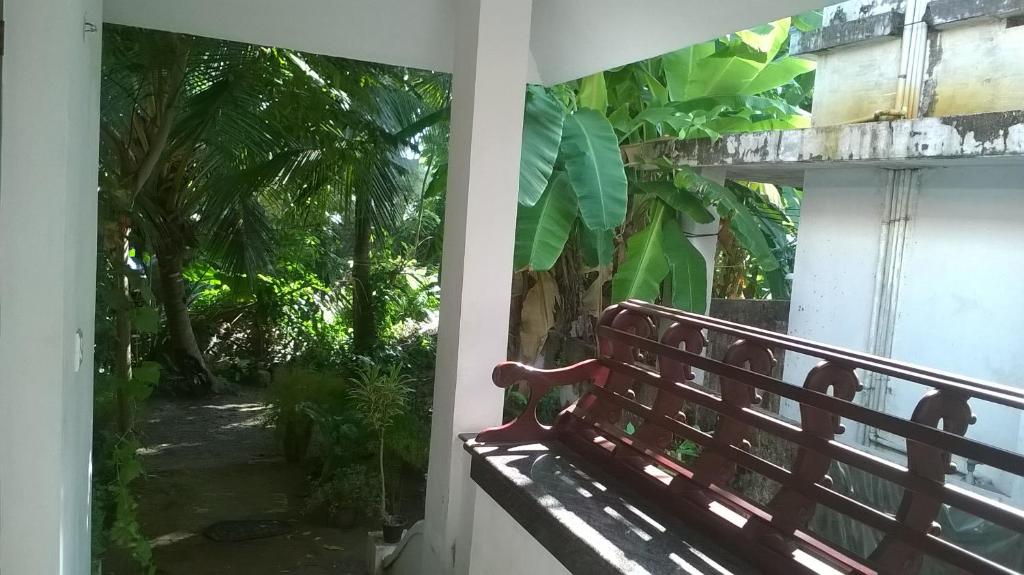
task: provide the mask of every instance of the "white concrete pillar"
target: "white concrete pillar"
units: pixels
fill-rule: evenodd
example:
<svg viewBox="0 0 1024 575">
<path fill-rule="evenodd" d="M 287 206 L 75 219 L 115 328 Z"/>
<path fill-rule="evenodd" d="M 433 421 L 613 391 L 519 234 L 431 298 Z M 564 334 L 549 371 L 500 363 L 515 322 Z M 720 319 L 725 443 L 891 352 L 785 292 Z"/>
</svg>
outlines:
<svg viewBox="0 0 1024 575">
<path fill-rule="evenodd" d="M 2 75 L 2 130 L 0 134 L 0 573 L 7 575 L 87 575 L 90 571 L 89 500 L 96 244 L 97 173 L 102 0 L 7 0 L 3 8 L 6 25 Z"/>
<path fill-rule="evenodd" d="M 506 359 L 513 252 L 525 90 L 528 66 L 532 0 L 455 0 L 455 26 L 452 125 L 441 281 L 441 301 L 429 471 L 427 484 L 424 574 L 467 573 L 473 508 L 473 488 L 458 433 L 478 431 L 501 422 L 503 393 L 492 384 L 490 376 L 493 366 Z"/>
<path fill-rule="evenodd" d="M 688 239 L 697 249 L 705 259 L 707 278 L 707 298 L 706 307 L 703 314 L 709 314 L 712 296 L 712 289 L 716 266 L 716 258 L 718 242 L 718 234 L 720 226 L 720 219 L 716 211 L 710 210 L 714 216 L 713 221 L 706 224 L 700 224 L 687 217 L 682 218 L 682 226 L 685 232 L 692 236 Z M 701 170 L 702 177 L 724 186 L 726 179 L 726 170 L 722 168 L 705 168 Z"/>
</svg>

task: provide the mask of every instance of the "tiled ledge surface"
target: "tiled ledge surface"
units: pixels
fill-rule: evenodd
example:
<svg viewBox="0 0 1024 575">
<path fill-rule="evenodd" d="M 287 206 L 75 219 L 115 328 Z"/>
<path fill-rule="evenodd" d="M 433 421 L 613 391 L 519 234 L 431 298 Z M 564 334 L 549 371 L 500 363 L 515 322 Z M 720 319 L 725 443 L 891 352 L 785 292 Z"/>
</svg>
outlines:
<svg viewBox="0 0 1024 575">
<path fill-rule="evenodd" d="M 521 445 L 484 445 L 467 438 L 465 447 L 472 455 L 471 476 L 477 484 L 572 573 L 601 575 L 636 574 L 663 574 L 710 575 L 751 574 L 759 572 L 727 549 L 720 547 L 709 537 L 663 513 L 639 495 L 556 442 Z M 473 543 L 491 544 L 482 536 Z"/>
</svg>

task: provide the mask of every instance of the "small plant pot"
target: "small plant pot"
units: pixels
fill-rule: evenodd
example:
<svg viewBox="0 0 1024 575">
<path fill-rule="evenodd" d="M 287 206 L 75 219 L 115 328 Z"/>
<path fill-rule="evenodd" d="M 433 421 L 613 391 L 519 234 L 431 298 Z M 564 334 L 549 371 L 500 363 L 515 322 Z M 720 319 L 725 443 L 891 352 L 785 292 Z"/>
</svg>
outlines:
<svg viewBox="0 0 1024 575">
<path fill-rule="evenodd" d="M 382 529 L 382 536 L 385 543 L 392 544 L 399 542 L 405 530 L 406 522 L 405 517 L 394 516 L 384 522 Z"/>
</svg>

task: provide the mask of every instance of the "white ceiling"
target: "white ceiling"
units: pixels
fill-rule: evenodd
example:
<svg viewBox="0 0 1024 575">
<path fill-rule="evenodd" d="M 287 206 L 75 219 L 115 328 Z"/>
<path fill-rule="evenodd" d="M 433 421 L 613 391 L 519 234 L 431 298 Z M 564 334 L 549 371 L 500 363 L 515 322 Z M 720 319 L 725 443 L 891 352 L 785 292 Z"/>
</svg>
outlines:
<svg viewBox="0 0 1024 575">
<path fill-rule="evenodd" d="M 453 0 L 105 0 L 105 22 L 115 23 L 288 48 L 368 61 L 449 72 L 453 64 Z M 828 0 L 534 0 L 532 23 L 530 81 L 536 83 L 555 84 L 664 53 L 725 34 L 828 4 Z"/>
</svg>

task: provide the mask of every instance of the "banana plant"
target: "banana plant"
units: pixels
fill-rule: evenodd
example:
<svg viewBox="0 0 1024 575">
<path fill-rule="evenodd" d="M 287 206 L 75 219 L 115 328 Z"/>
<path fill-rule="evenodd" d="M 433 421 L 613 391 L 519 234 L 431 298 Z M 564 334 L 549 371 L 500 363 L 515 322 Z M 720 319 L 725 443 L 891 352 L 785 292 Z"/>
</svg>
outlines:
<svg viewBox="0 0 1024 575">
<path fill-rule="evenodd" d="M 791 22 L 787 19 L 592 76 L 552 89 L 530 87 L 527 93 L 520 182 L 515 264 L 517 270 L 548 271 L 554 266 L 568 243 L 576 240 L 586 265 L 606 269 L 618 264 L 612 277 L 612 300 L 634 298 L 653 300 L 662 295 L 664 281 L 670 277 L 673 306 L 703 312 L 708 298 L 705 260 L 686 237 L 680 222 L 710 223 L 718 215 L 765 273 L 780 269 L 770 229 L 737 194 L 736 184 L 718 185 L 689 170 L 670 167 L 651 173 L 627 172 L 618 146 L 658 138 L 719 138 L 723 133 L 808 127 L 810 115 L 804 110 L 810 95 L 812 63 L 786 54 Z M 743 188 L 756 195 L 757 186 Z"/>
</svg>

